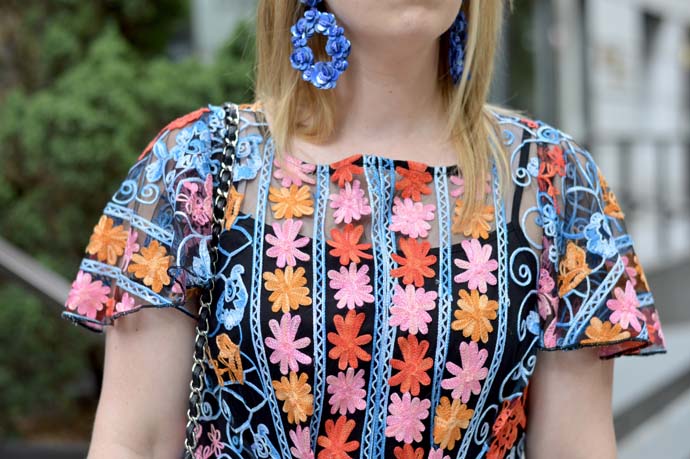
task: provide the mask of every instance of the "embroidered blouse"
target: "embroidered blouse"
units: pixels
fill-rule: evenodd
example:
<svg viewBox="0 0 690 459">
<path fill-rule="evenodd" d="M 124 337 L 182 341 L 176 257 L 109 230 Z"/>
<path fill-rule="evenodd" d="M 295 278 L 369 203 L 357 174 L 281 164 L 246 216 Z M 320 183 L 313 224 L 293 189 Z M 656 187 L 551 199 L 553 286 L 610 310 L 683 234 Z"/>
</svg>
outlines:
<svg viewBox="0 0 690 459">
<path fill-rule="evenodd" d="M 528 384 L 540 352 L 597 346 L 601 358 L 665 352 L 665 342 L 652 295 L 615 196 L 592 156 L 568 135 L 539 121 L 496 114 L 511 166 L 508 186 L 500 189 L 495 164 L 486 178 L 486 199 L 479 212 L 464 224 L 456 218 L 463 203 L 463 177 L 457 167 L 358 153 L 330 163 L 307 162 L 285 153 L 278 158 L 260 103 L 241 105 L 238 150 L 225 227 L 221 233 L 202 412 L 197 458 L 412 458 L 435 459 L 520 456 L 525 448 Z M 118 319 L 146 307 L 173 307 L 195 319 L 189 304 L 210 281 L 208 245 L 211 223 L 211 195 L 222 149 L 224 132 L 222 107 L 211 104 L 170 123 L 156 136 L 133 165 L 96 224 L 61 315 L 98 333 Z"/>
</svg>

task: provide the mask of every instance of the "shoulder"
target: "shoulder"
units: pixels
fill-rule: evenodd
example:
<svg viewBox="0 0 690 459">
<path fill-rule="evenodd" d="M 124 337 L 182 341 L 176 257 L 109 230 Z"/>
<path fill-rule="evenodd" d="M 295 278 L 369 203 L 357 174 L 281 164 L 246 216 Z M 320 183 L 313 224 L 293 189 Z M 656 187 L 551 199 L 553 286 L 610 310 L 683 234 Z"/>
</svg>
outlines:
<svg viewBox="0 0 690 459">
<path fill-rule="evenodd" d="M 493 108 L 492 112 L 499 130 L 499 136 L 510 159 L 513 174 L 527 175 L 537 181 L 538 189 L 553 199 L 561 197 L 558 189 L 575 184 L 592 188 L 594 192 L 602 192 L 599 188 L 605 180 L 598 164 L 583 140 L 574 138 L 571 134 L 546 122 L 506 110 Z M 519 156 L 521 151 L 526 151 L 529 158 L 520 166 Z"/>
<path fill-rule="evenodd" d="M 163 127 L 140 154 L 136 164 L 145 162 L 152 181 L 162 177 L 170 188 L 174 188 L 181 180 L 196 179 L 206 180 L 210 176 L 214 176 L 222 156 L 226 131 L 225 106 L 231 104 L 231 101 L 220 104 L 209 103 L 173 119 Z M 252 178 L 258 171 L 255 149 L 249 148 L 246 144 L 252 142 L 253 138 L 240 135 L 236 151 L 236 166 L 234 176 L 234 180 Z M 248 125 L 255 125 L 256 111 L 261 105 L 254 103 L 236 103 L 239 113 L 239 130 L 244 131 Z"/>
</svg>

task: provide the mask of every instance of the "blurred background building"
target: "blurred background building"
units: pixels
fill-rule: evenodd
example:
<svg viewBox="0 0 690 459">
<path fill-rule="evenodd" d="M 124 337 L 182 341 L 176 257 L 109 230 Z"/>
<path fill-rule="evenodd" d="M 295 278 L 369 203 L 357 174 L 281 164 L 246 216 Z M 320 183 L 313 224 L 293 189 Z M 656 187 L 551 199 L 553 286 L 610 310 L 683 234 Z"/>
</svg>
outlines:
<svg viewBox="0 0 690 459">
<path fill-rule="evenodd" d="M 39 0 L 5 0 L 0 6 L 0 358 L 0 458 L 83 457 L 100 384 L 102 338 L 85 339 L 85 331 L 72 329 L 59 319 L 59 309 L 92 226 L 104 203 L 137 154 L 164 123 L 196 106 L 228 100 L 248 101 L 251 97 L 253 38 L 252 17 L 257 0 L 111 0 L 107 9 L 98 2 L 65 1 L 48 4 Z M 687 0 L 516 0 L 505 31 L 492 93 L 493 102 L 520 109 L 567 132 L 590 149 L 617 195 L 656 298 L 670 353 L 653 359 L 625 358 L 616 361 L 614 404 L 620 458 L 690 458 L 690 391 L 690 152 L 690 6 Z M 83 189 L 96 190 L 84 197 Z"/>
</svg>

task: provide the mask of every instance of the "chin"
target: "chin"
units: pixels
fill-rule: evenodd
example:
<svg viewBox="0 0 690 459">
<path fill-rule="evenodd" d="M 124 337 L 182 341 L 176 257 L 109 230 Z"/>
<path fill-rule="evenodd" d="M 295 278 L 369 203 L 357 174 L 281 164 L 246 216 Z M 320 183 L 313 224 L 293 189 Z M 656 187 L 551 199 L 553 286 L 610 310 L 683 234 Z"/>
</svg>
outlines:
<svg viewBox="0 0 690 459">
<path fill-rule="evenodd" d="M 338 21 L 353 37 L 373 37 L 399 40 L 435 38 L 444 33 L 452 24 L 462 4 L 462 0 L 329 0 L 328 9 L 334 13 Z"/>
</svg>

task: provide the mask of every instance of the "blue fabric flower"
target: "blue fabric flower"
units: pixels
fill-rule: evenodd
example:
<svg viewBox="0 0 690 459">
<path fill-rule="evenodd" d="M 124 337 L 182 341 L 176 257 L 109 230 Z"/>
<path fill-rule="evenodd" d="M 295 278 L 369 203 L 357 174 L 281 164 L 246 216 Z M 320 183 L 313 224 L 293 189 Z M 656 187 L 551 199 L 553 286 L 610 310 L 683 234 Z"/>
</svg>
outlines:
<svg viewBox="0 0 690 459">
<path fill-rule="evenodd" d="M 314 56 L 312 50 L 308 47 L 303 46 L 294 50 L 290 57 L 291 63 L 293 67 L 301 71 L 305 71 L 313 64 Z"/>
<path fill-rule="evenodd" d="M 327 43 L 326 48 L 327 53 L 335 60 L 341 60 L 345 58 L 349 55 L 351 47 L 350 42 L 343 35 L 339 35 L 334 37 L 330 37 Z"/>
<path fill-rule="evenodd" d="M 330 33 L 331 29 L 335 24 L 335 16 L 331 13 L 321 13 L 318 17 L 314 29 L 317 33 L 327 35 Z"/>
<path fill-rule="evenodd" d="M 320 89 L 329 89 L 335 87 L 335 83 L 339 75 L 339 74 L 330 62 L 317 62 L 313 67 L 304 72 L 304 78 Z"/>
</svg>

